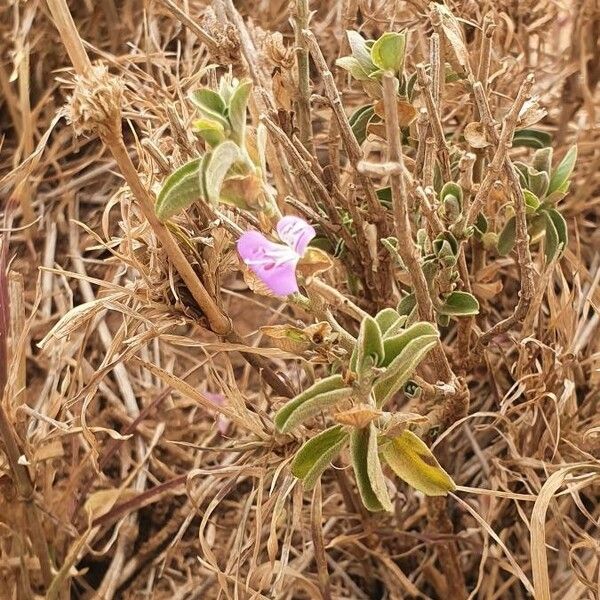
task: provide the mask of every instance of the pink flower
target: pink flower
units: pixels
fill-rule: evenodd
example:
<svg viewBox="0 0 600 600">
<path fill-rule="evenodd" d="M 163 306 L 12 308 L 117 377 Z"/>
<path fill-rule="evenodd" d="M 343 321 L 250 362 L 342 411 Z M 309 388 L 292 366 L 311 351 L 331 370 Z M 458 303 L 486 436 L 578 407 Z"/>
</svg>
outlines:
<svg viewBox="0 0 600 600">
<path fill-rule="evenodd" d="M 216 420 L 217 428 L 222 435 L 226 434 L 230 423 L 230 419 L 223 414 L 219 414 Z M 205 396 L 219 406 L 224 406 L 227 402 L 227 400 L 222 394 L 209 392 L 204 392 Z"/>
<path fill-rule="evenodd" d="M 244 262 L 269 289 L 274 295 L 285 296 L 298 291 L 298 286 L 296 278 L 296 266 L 304 254 L 308 245 L 315 235 L 315 229 L 301 218 L 294 216 L 285 216 L 277 223 L 276 230 L 283 244 L 273 242 L 269 240 L 261 233 L 257 231 L 249 231 L 244 233 L 237 242 L 237 249 Z"/>
</svg>

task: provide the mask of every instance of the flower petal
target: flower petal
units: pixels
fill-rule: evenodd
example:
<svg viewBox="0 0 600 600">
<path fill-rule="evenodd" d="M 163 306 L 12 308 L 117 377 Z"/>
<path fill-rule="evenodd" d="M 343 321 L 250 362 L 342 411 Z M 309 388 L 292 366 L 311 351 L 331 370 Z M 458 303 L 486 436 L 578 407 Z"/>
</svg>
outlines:
<svg viewBox="0 0 600 600">
<path fill-rule="evenodd" d="M 225 435 L 231 422 L 229 418 L 224 415 L 219 413 L 216 420 L 217 427 L 221 434 Z M 227 400 L 222 394 L 209 392 L 204 392 L 204 395 L 212 401 L 216 403 L 217 405 L 222 406 L 226 404 Z"/>
<path fill-rule="evenodd" d="M 250 231 L 243 234 L 238 240 L 237 245 L 238 252 L 245 263 L 264 284 L 276 295 L 284 296 L 299 291 L 296 279 L 296 266 L 300 257 L 293 249 L 287 246 L 269 241 L 262 233 L 255 231 Z"/>
<path fill-rule="evenodd" d="M 303 255 L 309 243 L 316 235 L 315 229 L 309 224 L 299 217 L 290 215 L 281 218 L 276 226 L 277 232 L 281 240 L 293 249 L 299 256 Z"/>
</svg>

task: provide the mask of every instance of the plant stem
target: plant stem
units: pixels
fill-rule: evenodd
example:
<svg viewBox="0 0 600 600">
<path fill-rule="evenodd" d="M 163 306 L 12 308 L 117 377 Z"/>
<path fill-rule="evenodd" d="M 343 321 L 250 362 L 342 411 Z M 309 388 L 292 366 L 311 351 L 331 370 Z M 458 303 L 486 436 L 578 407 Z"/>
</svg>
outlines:
<svg viewBox="0 0 600 600">
<path fill-rule="evenodd" d="M 474 85 L 474 91 L 482 121 L 486 126 L 488 133 L 494 142 L 499 146 L 490 166 L 490 170 L 480 187 L 484 187 L 491 176 L 492 166 L 499 171 L 499 163 L 503 165 L 508 178 L 512 193 L 516 220 L 516 243 L 517 260 L 521 273 L 521 286 L 518 303 L 511 315 L 499 322 L 490 329 L 480 336 L 471 354 L 475 361 L 481 354 L 481 350 L 490 343 L 494 337 L 509 330 L 526 316 L 531 302 L 535 294 L 535 279 L 536 273 L 529 247 L 529 237 L 527 227 L 525 200 L 518 176 L 510 158 L 507 154 L 507 149 L 511 146 L 513 133 L 517 125 L 519 113 L 525 101 L 529 97 L 534 80 L 532 73 L 526 77 L 520 88 L 516 99 L 504 120 L 501 134 L 498 135 L 485 94 L 481 85 L 477 81 Z M 479 203 L 483 204 L 483 199 L 479 199 L 481 188 L 472 204 L 471 209 Z M 490 190 L 493 180 L 489 185 Z"/>
<path fill-rule="evenodd" d="M 408 199 L 408 191 L 404 174 L 404 165 L 400 134 L 400 130 L 396 105 L 396 80 L 392 73 L 384 73 L 383 82 L 386 134 L 389 146 L 389 157 L 390 161 L 399 165 L 398 172 L 390 175 L 390 179 L 396 236 L 399 241 L 398 250 L 410 276 L 413 290 L 415 294 L 420 318 L 430 322 L 435 322 L 435 314 L 426 279 L 422 269 L 416 247 L 413 241 L 407 203 Z M 434 358 L 439 376 L 446 381 L 452 381 L 453 375 L 448 361 L 440 344 L 434 350 Z"/>
<path fill-rule="evenodd" d="M 308 28 L 309 18 L 309 0 L 294 0 L 294 9 L 293 14 L 296 54 L 297 77 L 298 81 L 297 116 L 300 140 L 305 148 L 312 154 L 314 154 L 312 123 L 310 105 L 309 55 L 304 37 L 302 35 L 302 31 Z"/>
<path fill-rule="evenodd" d="M 445 182 L 451 181 L 451 171 L 448 147 L 445 138 L 438 107 L 432 92 L 432 85 L 431 80 L 426 73 L 424 64 L 417 65 L 417 74 L 419 86 L 423 94 L 430 120 L 430 125 L 435 139 L 437 152 L 441 159 L 441 165 L 443 177 Z"/>
<path fill-rule="evenodd" d="M 7 254 L 6 239 L 0 239 L 0 436 L 13 477 L 15 486 L 25 512 L 31 545 L 39 561 L 43 581 L 46 588 L 50 587 L 53 577 L 50 555 L 45 535 L 34 500 L 34 489 L 27 466 L 19 462 L 22 453 L 17 435 L 9 419 L 6 409 L 8 402 L 8 374 L 9 370 L 7 341 L 10 324 L 10 314 L 8 288 L 8 279 L 6 271 L 6 258 Z"/>
</svg>

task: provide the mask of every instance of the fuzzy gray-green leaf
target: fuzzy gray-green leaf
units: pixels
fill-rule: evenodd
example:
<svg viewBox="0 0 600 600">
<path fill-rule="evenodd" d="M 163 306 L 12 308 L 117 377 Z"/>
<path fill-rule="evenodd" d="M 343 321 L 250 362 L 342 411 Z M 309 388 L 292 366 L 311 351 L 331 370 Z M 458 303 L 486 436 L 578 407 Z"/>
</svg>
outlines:
<svg viewBox="0 0 600 600">
<path fill-rule="evenodd" d="M 562 246 L 561 253 L 564 252 L 568 242 L 568 230 L 566 221 L 562 215 L 555 209 L 551 208 L 547 208 L 545 212 L 548 218 L 552 221 L 557 232 L 558 237 L 558 241 Z"/>
<path fill-rule="evenodd" d="M 350 368 L 357 373 L 362 374 L 363 370 L 378 365 L 384 356 L 384 352 L 382 334 L 376 320 L 370 316 L 366 316 L 362 321 L 355 349 L 352 356 L 351 361 Z"/>
<path fill-rule="evenodd" d="M 241 157 L 239 148 L 233 141 L 227 140 L 215 148 L 212 152 L 210 160 L 205 169 L 204 176 L 206 189 L 209 201 L 215 205 L 218 203 L 222 186 L 228 171 Z"/>
<path fill-rule="evenodd" d="M 228 128 L 229 125 L 226 116 L 226 106 L 220 95 L 216 92 L 207 88 L 203 88 L 194 92 L 190 96 L 191 100 L 204 116 L 216 120 L 222 124 L 224 128 Z"/>
<path fill-rule="evenodd" d="M 377 432 L 372 422 L 368 427 L 353 430 L 350 437 L 350 443 L 352 458 L 352 462 L 358 487 L 363 503 L 367 509 L 374 512 L 384 510 L 390 511 L 393 507 L 385 484 L 385 480 L 379 459 L 377 441 Z"/>
<path fill-rule="evenodd" d="M 339 454 L 349 437 L 348 433 L 341 425 L 337 425 L 325 430 L 307 441 L 297 452 L 291 466 L 291 471 L 294 476 L 302 480 L 305 490 L 311 490 L 317 482 L 323 472 Z"/>
<path fill-rule="evenodd" d="M 573 145 L 569 150 L 563 159 L 554 171 L 551 178 L 548 190 L 548 195 L 558 190 L 562 190 L 565 185 L 567 184 L 572 173 L 577 159 L 577 146 Z"/>
<path fill-rule="evenodd" d="M 378 378 L 374 388 L 374 392 L 378 407 L 381 406 L 386 402 L 407 382 L 414 372 L 416 368 L 430 350 L 435 346 L 439 339 L 439 335 L 436 330 L 436 335 L 422 335 L 409 342 L 390 364 L 383 375 Z"/>
<path fill-rule="evenodd" d="M 467 292 L 459 291 L 449 293 L 438 312 L 443 315 L 454 316 L 462 316 L 477 315 L 479 312 L 479 303 L 473 295 Z"/>
<path fill-rule="evenodd" d="M 393 336 L 397 334 L 399 329 L 402 327 L 406 320 L 406 316 L 400 315 L 394 308 L 385 308 L 377 313 L 375 318 L 384 338 Z"/>
<path fill-rule="evenodd" d="M 545 228 L 544 245 L 544 251 L 547 262 L 553 260 L 559 249 L 560 242 L 558 232 L 552 218 L 544 211 Z"/>
<path fill-rule="evenodd" d="M 248 100 L 252 87 L 252 82 L 248 78 L 240 82 L 230 98 L 228 110 L 228 118 L 231 125 L 231 136 L 234 141 L 240 145 L 244 144 L 246 121 L 246 112 Z"/>
<path fill-rule="evenodd" d="M 403 69 L 406 43 L 406 33 L 386 32 L 378 39 L 373 44 L 370 51 L 371 60 L 379 69 L 391 71 L 397 73 Z"/>
<path fill-rule="evenodd" d="M 195 201 L 201 198 L 203 193 L 199 176 L 200 165 L 202 159 L 194 159 L 173 172 L 165 181 L 162 188 L 157 197 L 155 208 L 156 216 L 163 222 L 189 206 Z"/>
<path fill-rule="evenodd" d="M 280 408 L 276 415 L 274 420 L 277 430 L 281 432 L 288 432 L 292 427 L 291 423 L 295 423 L 294 413 L 305 403 L 316 397 L 338 392 L 341 389 L 347 390 L 342 375 L 336 374 L 320 380 Z"/>
<path fill-rule="evenodd" d="M 351 48 L 353 58 L 355 58 L 360 66 L 368 76 L 372 71 L 376 70 L 376 66 L 373 64 L 370 53 L 370 50 L 365 39 L 358 32 L 348 29 L 347 34 L 348 41 Z"/>
<path fill-rule="evenodd" d="M 381 366 L 388 367 L 395 359 L 406 347 L 409 343 L 418 338 L 424 336 L 438 336 L 438 332 L 433 324 L 426 322 L 417 322 L 409 327 L 401 333 L 391 337 L 384 339 L 384 357 Z"/>
<path fill-rule="evenodd" d="M 497 244 L 498 253 L 502 256 L 508 255 L 514 247 L 516 239 L 516 218 L 513 216 L 508 220 L 500 234 L 498 240 L 498 246 Z"/>
</svg>

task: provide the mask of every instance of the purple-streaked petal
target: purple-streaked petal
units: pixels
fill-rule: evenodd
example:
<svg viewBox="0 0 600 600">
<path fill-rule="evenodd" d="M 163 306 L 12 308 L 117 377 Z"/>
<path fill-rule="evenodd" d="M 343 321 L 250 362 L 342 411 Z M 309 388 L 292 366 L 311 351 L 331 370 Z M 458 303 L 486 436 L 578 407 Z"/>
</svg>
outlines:
<svg viewBox="0 0 600 600">
<path fill-rule="evenodd" d="M 315 237 L 316 233 L 314 228 L 309 224 L 299 217 L 290 215 L 282 217 L 279 221 L 276 227 L 280 239 L 293 249 L 297 253 L 302 256 L 311 240 Z"/>
<path fill-rule="evenodd" d="M 296 279 L 296 266 L 300 257 L 293 249 L 287 246 L 269 241 L 262 233 L 255 231 L 250 231 L 243 234 L 239 239 L 237 243 L 238 252 L 245 263 L 262 282 L 276 295 L 284 296 L 299 291 Z"/>
</svg>

